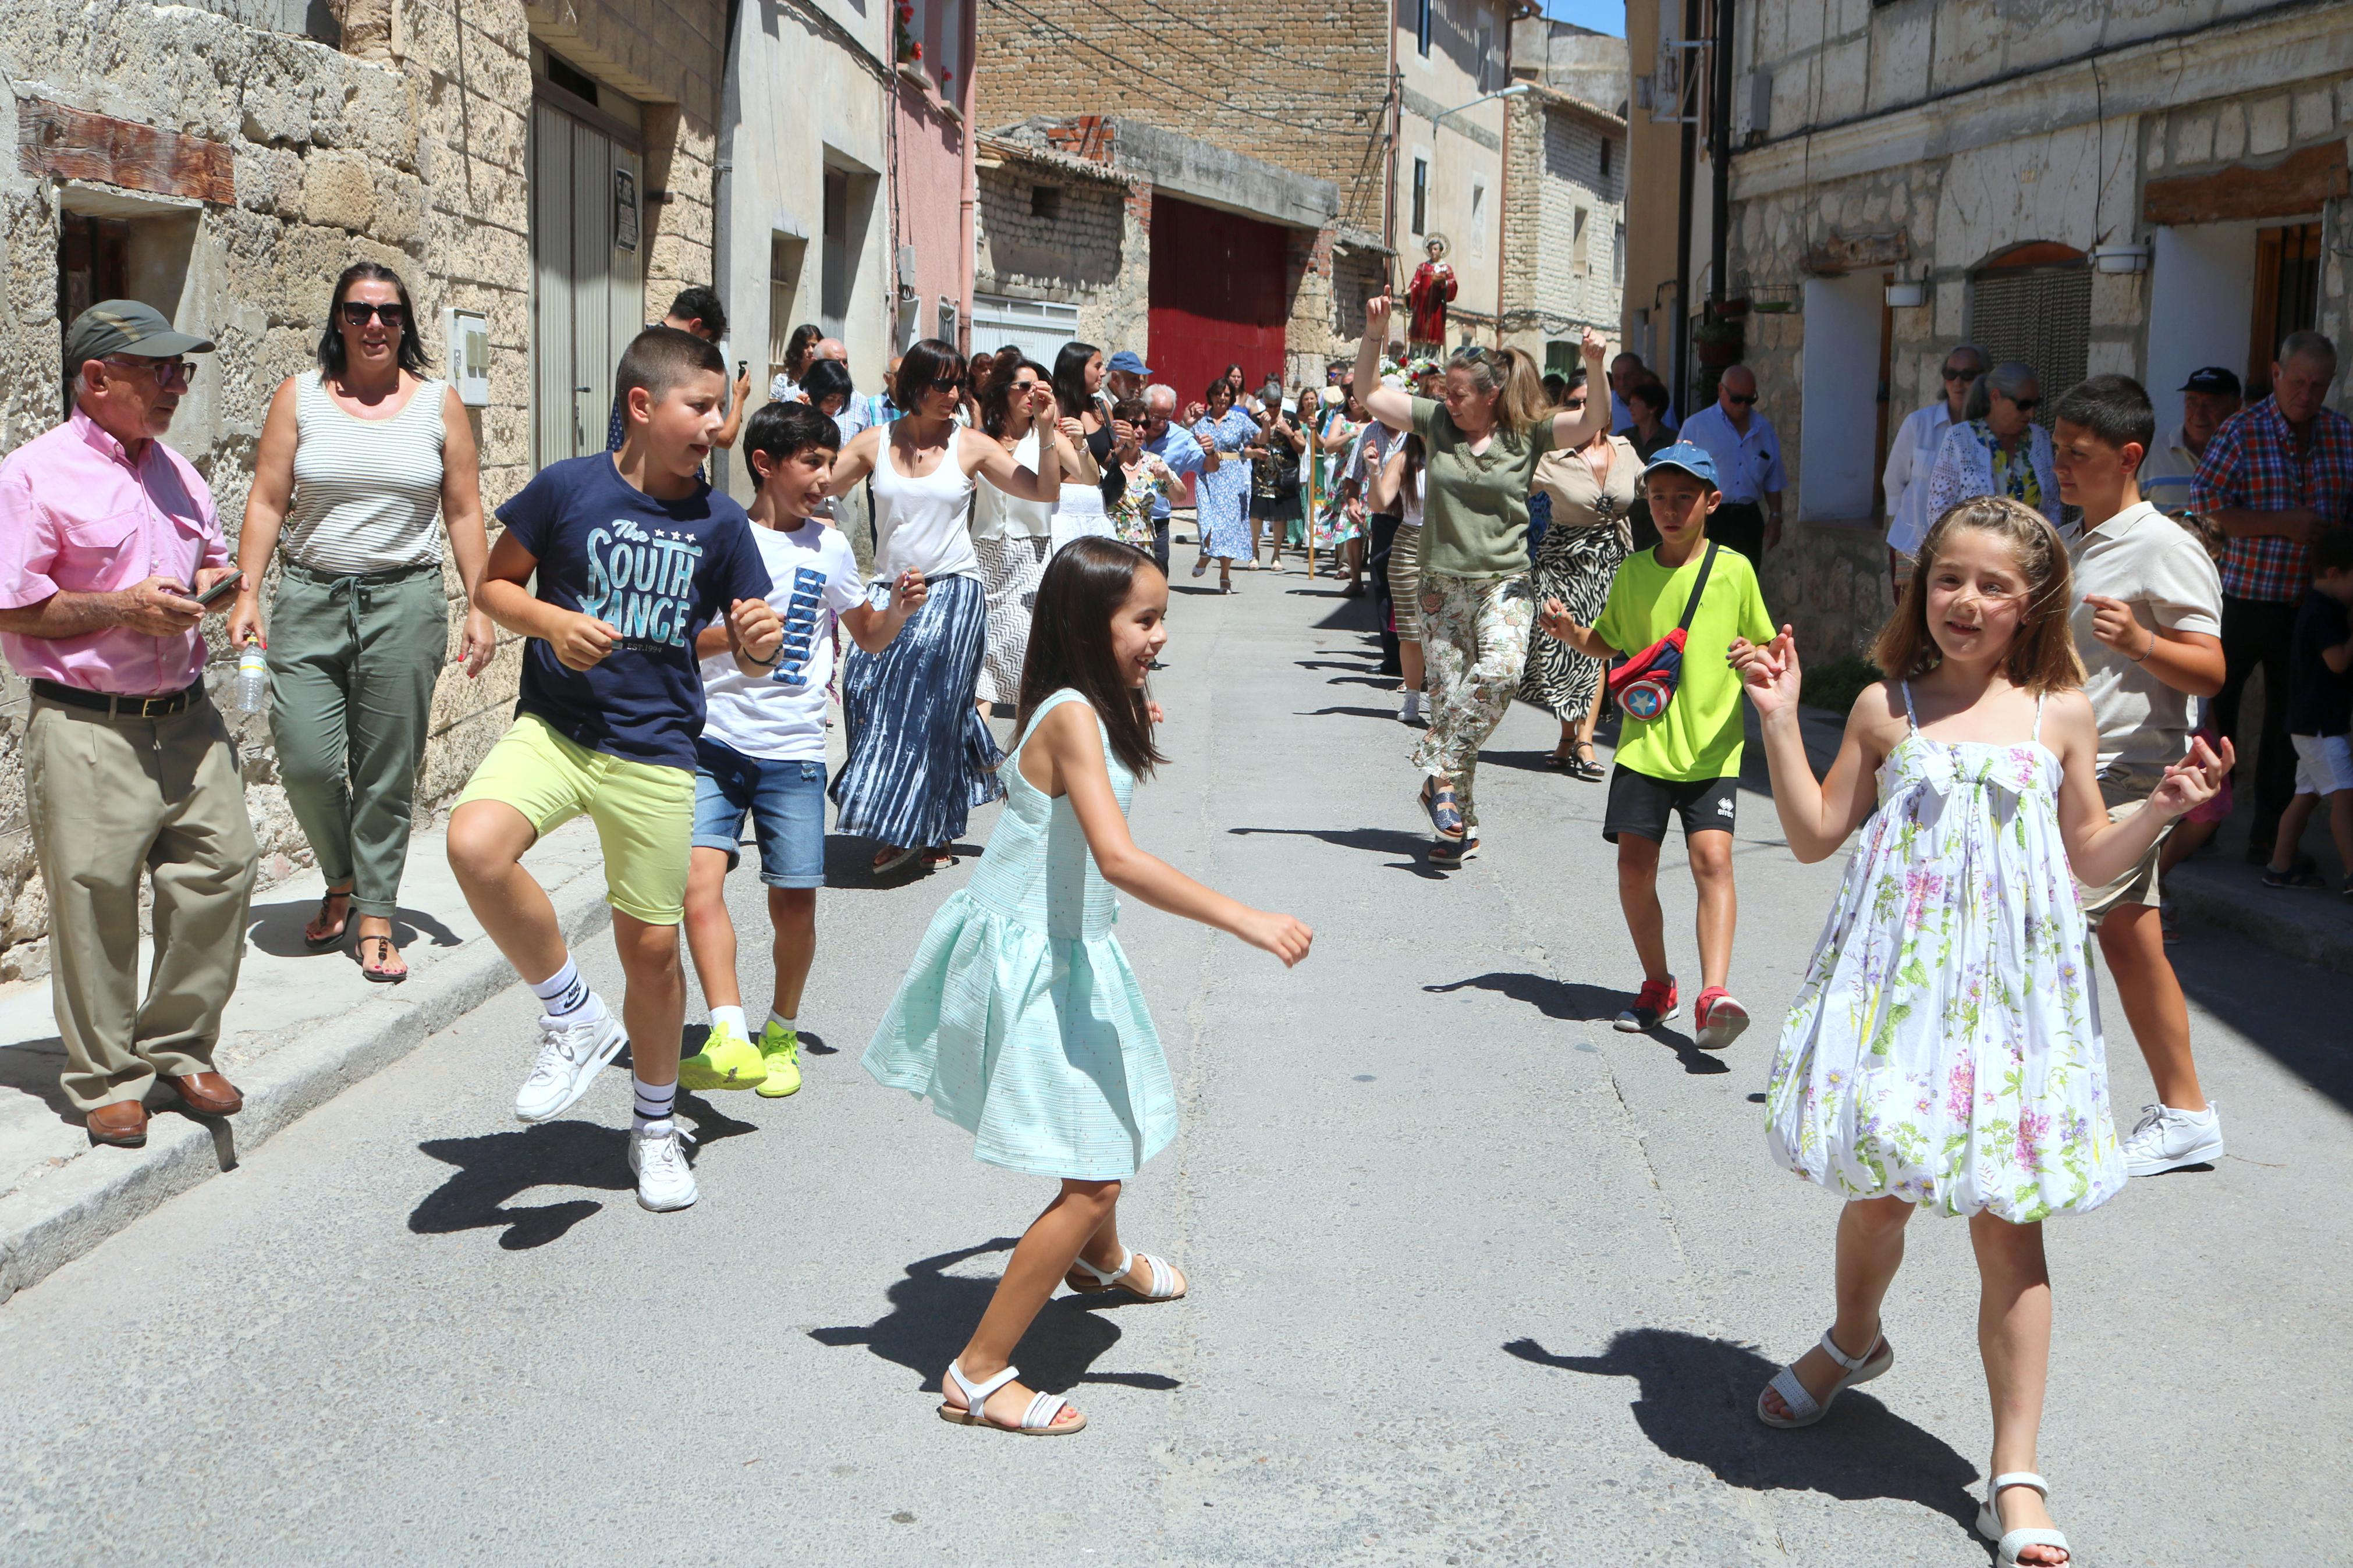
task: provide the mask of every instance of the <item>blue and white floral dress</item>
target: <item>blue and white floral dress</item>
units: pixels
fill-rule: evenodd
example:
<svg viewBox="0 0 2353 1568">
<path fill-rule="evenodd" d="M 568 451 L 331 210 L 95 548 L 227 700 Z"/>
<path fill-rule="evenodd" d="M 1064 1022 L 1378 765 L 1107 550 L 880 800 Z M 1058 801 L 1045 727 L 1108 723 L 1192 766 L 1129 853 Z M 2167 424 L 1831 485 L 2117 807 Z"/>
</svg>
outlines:
<svg viewBox="0 0 2353 1568">
<path fill-rule="evenodd" d="M 1196 435 L 1210 439 L 1220 456 L 1219 469 L 1196 475 L 1195 498 L 1204 554 L 1225 560 L 1244 560 L 1253 554 L 1248 515 L 1250 496 L 1252 463 L 1240 455 L 1242 447 L 1258 440 L 1260 430 L 1254 419 L 1238 408 L 1230 408 L 1220 420 L 1200 419 L 1193 428 Z"/>
<path fill-rule="evenodd" d="M 2056 816 L 2060 760 L 2036 739 L 2021 745 L 1936 742 L 1919 733 L 1907 683 L 1903 689 L 1909 730 L 1879 770 L 1880 806 L 1867 822 L 1779 1041 L 1767 1095 L 1769 1148 L 1782 1166 L 1850 1200 L 1894 1195 L 1947 1215 L 1991 1214 L 2018 1224 L 2095 1207 L 2125 1185 L 2124 1161 L 2111 1113 L 2089 934 Z"/>
</svg>

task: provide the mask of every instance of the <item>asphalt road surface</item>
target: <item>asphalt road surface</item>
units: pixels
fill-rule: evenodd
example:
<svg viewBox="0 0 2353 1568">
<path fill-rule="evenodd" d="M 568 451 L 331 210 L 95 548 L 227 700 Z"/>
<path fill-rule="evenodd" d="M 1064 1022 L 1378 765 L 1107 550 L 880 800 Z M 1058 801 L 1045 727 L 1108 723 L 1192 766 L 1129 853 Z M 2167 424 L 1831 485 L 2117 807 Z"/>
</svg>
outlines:
<svg viewBox="0 0 2353 1568">
<path fill-rule="evenodd" d="M 1316 948 L 1299 969 L 1131 903 L 1120 928 L 1166 1041 L 1186 1121 L 1179 1142 L 1129 1186 L 1122 1230 L 1191 1271 L 1180 1305 L 1051 1304 L 1019 1356 L 1031 1381 L 1071 1394 L 1092 1425 L 1073 1440 L 1029 1441 L 935 1420 L 938 1379 L 1050 1184 L 978 1165 L 955 1129 L 860 1072 L 857 1057 L 932 910 L 971 865 L 897 888 L 869 886 L 857 842 L 830 846 L 843 885 L 822 895 L 807 1088 L 793 1100 L 689 1095 L 702 1201 L 671 1215 L 640 1211 L 623 1159 L 628 1079 L 611 1071 L 565 1121 L 525 1129 L 510 1113 L 535 1041 L 530 995 L 518 987 L 0 1310 L 1 1558 L 10 1563 L 1984 1563 L 1967 1522 L 1989 1441 L 1965 1227 L 1923 1216 L 1887 1312 L 1899 1365 L 1808 1432 L 1767 1431 L 1749 1411 L 1758 1387 L 1826 1325 L 1835 1201 L 1778 1173 L 1765 1154 L 1759 1104 L 1775 1035 L 1841 871 L 1791 861 L 1762 793 L 1745 794 L 1736 860 L 1743 907 L 1734 984 L 1761 1023 L 1723 1056 L 1609 1027 L 1637 978 L 1598 826 L 1604 790 L 1544 770 L 1550 719 L 1515 708 L 1485 753 L 1483 857 L 1446 877 L 1425 868 L 1405 730 L 1366 654 L 1368 611 L 1294 574 L 1240 574 L 1235 597 L 1200 596 L 1181 572 L 1163 697 L 1171 763 L 1137 795 L 1139 841 L 1218 887 L 1312 922 Z M 2176 951 L 2193 995 L 2197 1047 L 2232 1148 L 2220 1166 L 2137 1184 L 2104 1211 L 2050 1226 L 2059 1325 L 2041 1464 L 2083 1564 L 2343 1562 L 2353 1498 L 2346 1315 L 2353 982 L 2194 929 Z M 2108 994 L 2114 1100 L 2129 1115 L 2148 1083 Z M 1690 881 L 1672 844 L 1662 881 L 1677 959 L 1692 974 Z M 758 885 L 747 868 L 731 883 L 740 925 L 761 931 Z M 579 958 L 610 996 L 617 971 L 603 938 Z M 746 934 L 746 993 L 765 1001 L 765 943 Z"/>
</svg>

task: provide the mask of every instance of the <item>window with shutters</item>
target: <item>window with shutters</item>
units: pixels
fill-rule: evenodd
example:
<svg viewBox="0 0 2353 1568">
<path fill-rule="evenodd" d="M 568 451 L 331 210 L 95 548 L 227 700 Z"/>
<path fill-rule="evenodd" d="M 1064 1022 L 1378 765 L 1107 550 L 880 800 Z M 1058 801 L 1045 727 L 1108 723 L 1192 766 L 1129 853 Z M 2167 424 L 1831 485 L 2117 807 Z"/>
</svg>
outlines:
<svg viewBox="0 0 2353 1568">
<path fill-rule="evenodd" d="M 2058 245 L 2040 244 L 2011 248 L 1969 279 L 1968 337 L 1985 347 L 1992 363 L 2021 362 L 2034 367 L 2044 399 L 2036 419 L 2048 426 L 2057 396 L 2084 377 L 2088 350 L 2091 273 L 2080 253 Z"/>
<path fill-rule="evenodd" d="M 2321 224 L 2316 222 L 2262 227 L 2257 233 L 2255 274 L 2245 393 L 2250 402 L 2269 395 L 2271 368 L 2279 344 L 2289 333 L 2316 327 L 2321 265 Z"/>
<path fill-rule="evenodd" d="M 1426 157 L 1417 156 L 1413 159 L 1410 208 L 1410 232 L 1417 237 L 1426 233 L 1429 163 Z"/>
</svg>

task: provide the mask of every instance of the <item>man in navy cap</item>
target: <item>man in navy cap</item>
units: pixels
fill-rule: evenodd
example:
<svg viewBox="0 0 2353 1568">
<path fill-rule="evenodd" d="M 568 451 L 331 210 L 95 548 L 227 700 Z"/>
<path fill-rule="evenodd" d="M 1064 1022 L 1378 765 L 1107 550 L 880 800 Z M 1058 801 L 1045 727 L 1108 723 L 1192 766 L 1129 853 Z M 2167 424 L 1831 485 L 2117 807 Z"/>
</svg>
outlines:
<svg viewBox="0 0 2353 1568">
<path fill-rule="evenodd" d="M 138 1147 L 147 1138 L 146 1092 L 160 1077 L 193 1111 L 227 1116 L 242 1109 L 241 1095 L 213 1066 L 223 1012 L 239 973 L 248 903 L 259 857 L 231 737 L 204 689 L 206 590 L 237 576 L 206 480 L 162 440 L 197 368 L 185 355 L 213 352 L 213 342 L 177 331 L 152 306 L 118 299 L 85 310 L 66 330 L 69 417 L 0 462 L 0 649 L 33 689 L 22 752 L 29 827 L 49 907 L 53 1004 L 68 1064 L 60 1080 L 96 1142 Z M 142 873 L 153 885 L 155 952 L 142 999 L 137 959 Z"/>
<path fill-rule="evenodd" d="M 2189 510 L 2189 488 L 2211 438 L 2221 425 L 2242 407 L 2242 391 L 2239 376 L 2226 367 L 2211 366 L 2195 371 L 2181 386 L 2183 416 L 2179 425 L 2162 432 L 2143 460 L 2137 476 L 2140 497 L 2162 511 L 2177 517 Z"/>
</svg>

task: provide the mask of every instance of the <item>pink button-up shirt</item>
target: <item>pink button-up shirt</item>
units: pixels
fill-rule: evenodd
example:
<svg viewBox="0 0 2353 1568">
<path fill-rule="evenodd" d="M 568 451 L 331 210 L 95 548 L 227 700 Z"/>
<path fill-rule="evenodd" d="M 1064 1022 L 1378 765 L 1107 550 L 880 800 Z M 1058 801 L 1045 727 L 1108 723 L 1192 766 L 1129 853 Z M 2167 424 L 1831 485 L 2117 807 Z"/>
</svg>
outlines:
<svg viewBox="0 0 2353 1568">
<path fill-rule="evenodd" d="M 35 605 L 61 591 L 89 593 L 123 590 L 154 575 L 189 585 L 199 567 L 227 565 L 228 552 L 208 488 L 185 459 L 155 439 L 134 463 L 118 440 L 77 408 L 64 424 L 26 444 L 0 462 L 0 609 Z M 117 626 L 62 639 L 0 633 L 0 649 L 18 674 L 118 696 L 153 696 L 182 690 L 199 679 L 207 657 L 200 630 L 162 637 Z"/>
</svg>

